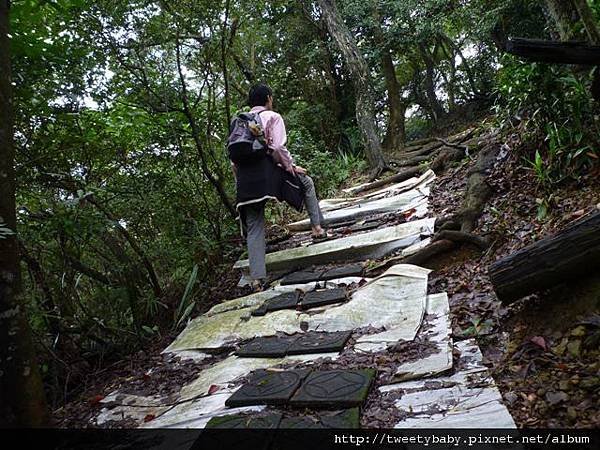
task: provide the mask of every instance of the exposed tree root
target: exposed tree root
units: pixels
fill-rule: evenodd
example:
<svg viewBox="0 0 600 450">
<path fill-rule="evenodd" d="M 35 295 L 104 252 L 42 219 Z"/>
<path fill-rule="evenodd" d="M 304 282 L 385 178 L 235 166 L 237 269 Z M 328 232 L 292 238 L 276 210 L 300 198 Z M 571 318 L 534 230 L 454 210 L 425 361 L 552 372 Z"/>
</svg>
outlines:
<svg viewBox="0 0 600 450">
<path fill-rule="evenodd" d="M 432 242 L 424 248 L 418 252 L 402 259 L 402 263 L 420 265 L 427 263 L 433 257 L 443 253 L 447 252 L 456 248 L 456 243 L 450 240 L 444 239 L 440 239 Z"/>
<path fill-rule="evenodd" d="M 436 173 L 441 173 L 445 171 L 452 162 L 459 161 L 465 157 L 465 152 L 455 148 L 447 147 L 443 147 L 437 155 L 429 167 Z"/>
<path fill-rule="evenodd" d="M 448 240 L 457 243 L 467 243 L 472 244 L 476 246 L 482 250 L 486 250 L 489 246 L 489 241 L 485 238 L 469 233 L 459 231 L 447 230 L 442 230 L 435 234 L 431 241 L 435 242 L 441 240 Z"/>
<path fill-rule="evenodd" d="M 424 265 L 433 258 L 443 253 L 453 250 L 464 243 L 473 245 L 483 251 L 489 247 L 489 241 L 485 238 L 472 234 L 485 205 L 491 195 L 492 190 L 486 180 L 487 174 L 494 164 L 501 146 L 496 142 L 488 142 L 480 152 L 475 166 L 468 172 L 467 189 L 462 207 L 455 215 L 440 218 L 436 222 L 437 233 L 433 236 L 431 243 L 413 255 L 406 257 L 399 256 L 391 258 L 375 268 L 371 269 L 371 272 L 387 268 L 394 264 L 401 263 Z M 464 158 L 466 151 L 454 147 L 444 146 L 430 166 L 436 172 L 442 171 L 452 162 Z"/>
<path fill-rule="evenodd" d="M 418 167 L 412 167 L 407 169 L 400 172 L 393 176 L 369 183 L 358 190 L 353 191 L 353 195 L 385 186 L 389 184 L 403 181 L 417 175 L 420 175 L 425 169 Z"/>
</svg>

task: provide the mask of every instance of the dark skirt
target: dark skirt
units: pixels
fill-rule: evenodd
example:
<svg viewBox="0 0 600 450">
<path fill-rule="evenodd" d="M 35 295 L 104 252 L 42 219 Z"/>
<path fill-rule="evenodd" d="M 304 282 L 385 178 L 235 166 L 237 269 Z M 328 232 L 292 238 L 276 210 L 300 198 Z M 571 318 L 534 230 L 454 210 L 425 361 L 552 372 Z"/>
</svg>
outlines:
<svg viewBox="0 0 600 450">
<path fill-rule="evenodd" d="M 256 203 L 270 199 L 275 199 L 279 201 L 284 201 L 298 211 L 302 211 L 304 204 L 304 195 L 303 186 L 296 175 L 291 174 L 276 164 L 271 157 L 266 157 L 252 165 L 237 166 L 237 205 L 238 209 L 247 204 Z"/>
</svg>

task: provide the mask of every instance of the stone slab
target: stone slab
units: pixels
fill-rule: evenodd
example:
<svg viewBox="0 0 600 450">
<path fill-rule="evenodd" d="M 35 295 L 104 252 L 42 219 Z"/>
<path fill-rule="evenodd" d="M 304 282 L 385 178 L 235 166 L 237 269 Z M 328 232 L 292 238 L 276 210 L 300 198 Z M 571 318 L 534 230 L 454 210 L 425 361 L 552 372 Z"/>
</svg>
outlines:
<svg viewBox="0 0 600 450">
<path fill-rule="evenodd" d="M 262 415 L 260 416 L 256 415 L 238 414 L 214 417 L 207 423 L 205 428 L 209 429 L 275 429 L 279 427 L 282 419 L 282 413 L 271 413 L 273 414 Z"/>
<path fill-rule="evenodd" d="M 282 286 L 285 285 L 301 284 L 315 281 L 319 281 L 325 269 L 320 270 L 306 270 L 294 272 L 288 275 L 281 279 L 280 283 Z"/>
<path fill-rule="evenodd" d="M 342 288 L 337 288 L 335 289 L 329 289 L 314 291 L 306 293 L 300 302 L 299 305 L 301 309 L 307 309 L 325 306 L 346 301 L 349 298 L 346 290 Z"/>
<path fill-rule="evenodd" d="M 236 389 L 223 388 L 209 396 L 197 397 L 192 400 L 182 402 L 175 406 L 167 412 L 153 420 L 142 425 L 142 428 L 201 429 L 214 417 L 244 413 L 251 413 L 263 411 L 266 407 L 264 406 L 257 406 L 237 408 L 227 408 L 224 403 Z"/>
<path fill-rule="evenodd" d="M 401 224 L 372 231 L 358 235 L 353 235 L 304 247 L 283 250 L 265 255 L 267 271 L 296 269 L 318 264 L 326 264 L 341 260 L 349 262 L 371 258 L 379 258 L 399 249 L 407 247 L 432 234 L 434 230 L 435 218 L 427 218 L 408 222 Z M 249 266 L 248 259 L 236 261 L 234 268 L 246 270 Z"/>
<path fill-rule="evenodd" d="M 422 187 L 391 196 L 387 197 L 362 199 L 353 204 L 346 205 L 342 208 L 323 212 L 323 216 L 327 226 L 338 222 L 345 222 L 351 220 L 355 220 L 379 213 L 392 212 L 401 213 L 416 208 L 420 204 L 427 201 L 429 194 L 429 187 L 423 185 Z M 291 231 L 302 231 L 310 229 L 310 222 L 307 218 L 303 220 L 289 224 L 288 227 Z"/>
<path fill-rule="evenodd" d="M 287 403 L 290 398 L 298 388 L 303 380 L 309 374 L 309 370 L 306 369 L 302 370 L 281 371 L 269 370 L 261 370 L 253 373 L 248 381 L 225 402 L 226 406 L 231 407 L 236 407 L 260 405 L 279 405 Z"/>
<path fill-rule="evenodd" d="M 282 286 L 320 281 L 325 281 L 349 277 L 359 277 L 363 275 L 364 271 L 364 266 L 361 262 L 356 264 L 351 264 L 335 267 L 328 269 L 324 267 L 294 272 L 281 279 L 280 283 Z"/>
<path fill-rule="evenodd" d="M 369 222 L 359 223 L 351 226 L 350 229 L 352 232 L 356 232 L 367 231 L 375 229 L 379 227 L 383 224 L 383 222 L 377 221 L 372 221 L 374 222 Z"/>
<path fill-rule="evenodd" d="M 250 306 L 241 308 L 238 301 L 225 302 L 219 312 L 210 316 L 202 315 L 191 321 L 178 337 L 164 352 L 166 353 L 187 350 L 221 348 L 237 341 L 247 340 L 261 336 L 271 336 L 278 332 L 293 334 L 302 331 L 302 324 L 308 322 L 308 330 L 326 331 L 330 332 L 351 330 L 367 326 L 391 328 L 401 328 L 403 340 L 412 340 L 421 323 L 426 301 L 427 277 L 429 270 L 410 265 L 401 264 L 394 266 L 379 277 L 371 280 L 355 291 L 346 303 L 328 308 L 318 314 L 302 313 L 291 310 L 284 310 L 272 312 L 265 316 L 248 318 L 251 310 Z M 362 280 L 355 277 L 325 282 L 327 287 L 333 287 Z M 304 285 L 280 286 L 291 291 L 298 289 L 305 291 L 315 288 L 316 282 Z M 251 302 L 256 305 L 255 299 Z"/>
<path fill-rule="evenodd" d="M 243 345 L 235 352 L 236 356 L 241 357 L 266 358 L 277 358 L 285 356 L 287 354 L 290 347 L 298 338 L 295 336 L 272 336 L 270 337 L 258 337 Z"/>
<path fill-rule="evenodd" d="M 333 268 L 325 271 L 321 276 L 319 280 L 322 281 L 335 279 L 349 277 L 359 277 L 363 275 L 364 271 L 364 266 L 361 262 L 357 264 L 351 264 Z"/>
<path fill-rule="evenodd" d="M 474 424 L 480 428 L 515 428 L 514 422 L 509 412 L 503 404 L 501 395 L 486 368 L 482 363 L 482 356 L 474 339 L 457 343 L 454 347 L 461 352 L 457 366 L 461 369 L 450 375 L 420 379 L 379 387 L 380 392 L 388 392 L 396 390 L 405 391 L 402 396 L 394 405 L 407 416 L 394 427 L 396 428 L 473 428 Z"/>
<path fill-rule="evenodd" d="M 315 371 L 310 374 L 302 384 L 290 401 L 291 405 L 297 407 L 314 407 L 318 408 L 327 407 L 348 407 L 359 406 L 366 400 L 370 386 L 377 372 L 373 369 L 365 369 L 363 370 L 345 370 Z"/>
<path fill-rule="evenodd" d="M 295 309 L 299 300 L 300 296 L 299 292 L 295 291 L 293 292 L 285 293 L 281 295 L 271 299 L 266 300 L 264 304 L 268 312 L 276 311 L 286 309 Z"/>
<path fill-rule="evenodd" d="M 345 344 L 351 335 L 353 331 L 344 331 L 340 332 L 329 333 L 323 332 L 308 332 L 297 337 L 295 341 L 290 345 L 287 351 L 288 355 L 339 352 L 343 350 Z"/>
<path fill-rule="evenodd" d="M 371 192 L 362 197 L 370 197 L 389 192 L 400 192 L 412 189 L 421 184 L 427 184 L 435 179 L 435 174 L 432 170 L 428 170 L 419 177 L 413 177 L 398 183 L 387 186 L 377 191 Z M 343 190 L 344 193 L 349 194 L 353 194 L 362 189 L 369 186 L 371 182 L 348 188 Z"/>
<path fill-rule="evenodd" d="M 430 325 L 427 330 L 418 333 L 431 342 L 435 343 L 438 348 L 436 352 L 426 357 L 413 362 L 406 363 L 399 366 L 393 378 L 393 381 L 406 381 L 417 378 L 429 377 L 437 375 L 449 370 L 453 368 L 453 346 L 451 322 L 449 315 L 450 312 L 448 298 L 446 293 L 440 294 L 432 294 L 427 297 L 427 314 L 432 317 Z"/>
</svg>

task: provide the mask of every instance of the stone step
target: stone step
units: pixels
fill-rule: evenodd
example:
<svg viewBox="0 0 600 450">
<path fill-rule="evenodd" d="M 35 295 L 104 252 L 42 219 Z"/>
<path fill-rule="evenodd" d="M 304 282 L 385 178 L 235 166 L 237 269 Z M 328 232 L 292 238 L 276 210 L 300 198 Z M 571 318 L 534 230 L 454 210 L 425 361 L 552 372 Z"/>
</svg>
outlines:
<svg viewBox="0 0 600 450">
<path fill-rule="evenodd" d="M 435 218 L 428 218 L 413 221 L 390 227 L 384 228 L 358 235 L 354 235 L 316 244 L 310 246 L 284 250 L 266 255 L 266 262 L 267 270 L 272 271 L 301 269 L 313 265 L 332 263 L 338 261 L 351 262 L 374 258 L 380 258 L 399 249 L 408 247 L 420 241 L 422 237 L 426 237 L 432 235 L 434 231 Z M 234 268 L 247 270 L 250 262 L 246 259 L 235 262 Z"/>
</svg>

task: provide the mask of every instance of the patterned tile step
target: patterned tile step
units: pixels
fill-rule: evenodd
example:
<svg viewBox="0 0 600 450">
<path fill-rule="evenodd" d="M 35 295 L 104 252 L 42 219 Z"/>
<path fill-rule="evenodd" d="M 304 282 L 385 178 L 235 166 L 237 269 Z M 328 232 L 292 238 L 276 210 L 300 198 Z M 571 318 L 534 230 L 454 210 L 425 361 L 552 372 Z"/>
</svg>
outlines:
<svg viewBox="0 0 600 450">
<path fill-rule="evenodd" d="M 330 332 L 310 332 L 288 336 L 257 337 L 239 348 L 236 352 L 236 356 L 242 357 L 261 358 L 275 358 L 282 357 L 286 355 L 293 355 L 323 353 L 339 352 L 343 350 L 345 344 L 351 335 L 352 331 Z"/>
<path fill-rule="evenodd" d="M 294 272 L 282 278 L 281 285 L 286 285 L 303 284 L 315 281 L 324 281 L 348 277 L 362 276 L 364 272 L 364 266 L 361 262 L 356 264 L 350 264 L 331 268 L 319 267 L 308 270 Z"/>
<path fill-rule="evenodd" d="M 311 407 L 315 408 L 334 407 L 347 407 L 358 406 L 366 400 L 370 386 L 377 372 L 373 369 L 365 369 L 363 370 L 347 370 L 315 371 L 310 374 L 291 399 L 290 404 L 296 407 Z"/>
<path fill-rule="evenodd" d="M 290 398 L 298 388 L 303 380 L 310 373 L 309 369 L 288 371 L 260 370 L 253 373 L 247 383 L 245 384 L 230 397 L 226 400 L 225 405 L 228 407 L 235 407 L 259 405 L 277 405 L 286 404 Z"/>
<path fill-rule="evenodd" d="M 329 305 L 346 301 L 348 298 L 348 294 L 346 290 L 342 288 L 336 288 L 334 289 L 329 289 L 309 292 L 305 294 L 301 301 L 299 302 L 299 306 L 303 309 L 307 309 Z"/>
<path fill-rule="evenodd" d="M 312 371 L 308 369 L 286 371 L 262 370 L 254 372 L 246 383 L 225 401 L 226 407 L 237 407 L 261 405 L 289 405 L 295 407 L 322 408 L 347 408 L 359 406 L 366 400 L 369 390 L 376 373 L 375 369 L 351 370 Z"/>
</svg>

